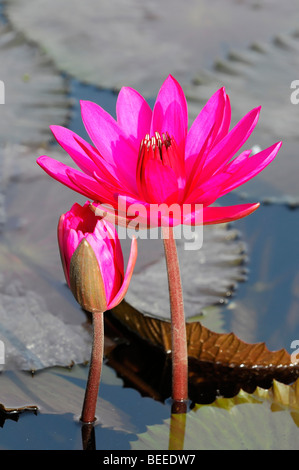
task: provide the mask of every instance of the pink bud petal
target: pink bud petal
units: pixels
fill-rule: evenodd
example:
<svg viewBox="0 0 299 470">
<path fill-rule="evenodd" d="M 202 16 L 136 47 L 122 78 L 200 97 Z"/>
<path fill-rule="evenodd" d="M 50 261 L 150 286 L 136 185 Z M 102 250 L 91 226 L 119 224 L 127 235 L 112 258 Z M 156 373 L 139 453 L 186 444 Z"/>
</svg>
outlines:
<svg viewBox="0 0 299 470">
<path fill-rule="evenodd" d="M 131 245 L 131 248 L 130 255 L 123 283 L 120 289 L 115 297 L 111 301 L 107 306 L 107 309 L 111 309 L 117 306 L 124 298 L 128 290 L 129 286 L 133 273 L 134 268 L 136 263 L 137 257 L 138 252 L 137 241 L 135 237 L 133 237 Z"/>
</svg>

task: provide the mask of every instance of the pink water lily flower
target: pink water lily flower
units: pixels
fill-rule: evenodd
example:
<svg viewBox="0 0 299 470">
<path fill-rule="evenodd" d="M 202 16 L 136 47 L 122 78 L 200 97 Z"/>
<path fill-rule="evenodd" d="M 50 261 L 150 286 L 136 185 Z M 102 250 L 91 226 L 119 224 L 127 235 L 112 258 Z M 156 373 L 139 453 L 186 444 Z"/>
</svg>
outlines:
<svg viewBox="0 0 299 470">
<path fill-rule="evenodd" d="M 89 200 L 83 207 L 75 203 L 70 210 L 60 217 L 58 225 L 58 242 L 65 278 L 75 297 L 81 306 L 89 312 L 103 312 L 112 308 L 119 304 L 126 294 L 133 272 L 137 256 L 137 238 L 132 238 L 131 250 L 126 272 L 124 275 L 124 266 L 123 255 L 118 235 L 113 225 L 103 219 L 96 217 L 89 207 Z"/>
<path fill-rule="evenodd" d="M 188 130 L 188 119 L 187 102 L 182 88 L 172 76 L 168 76 L 158 94 L 153 110 L 139 93 L 130 87 L 123 87 L 119 92 L 116 108 L 116 120 L 98 105 L 89 101 L 81 101 L 82 118 L 92 144 L 87 142 L 70 130 L 59 126 L 50 126 L 57 141 L 70 156 L 79 168 L 78 170 L 46 156 L 39 157 L 37 162 L 48 174 L 65 185 L 92 200 L 99 209 L 104 205 L 114 208 L 117 213 L 120 201 L 126 209 L 133 204 L 139 204 L 149 213 L 152 205 L 164 205 L 168 207 L 175 204 L 182 208 L 180 220 L 175 222 L 186 224 L 212 224 L 230 221 L 246 216 L 256 210 L 259 204 L 244 204 L 225 207 L 211 206 L 217 199 L 253 178 L 274 159 L 281 145 L 281 141 L 252 156 L 250 150 L 240 150 L 251 134 L 257 123 L 261 107 L 250 110 L 230 131 L 231 115 L 230 102 L 224 88 L 219 89 L 208 101 Z"/>
</svg>

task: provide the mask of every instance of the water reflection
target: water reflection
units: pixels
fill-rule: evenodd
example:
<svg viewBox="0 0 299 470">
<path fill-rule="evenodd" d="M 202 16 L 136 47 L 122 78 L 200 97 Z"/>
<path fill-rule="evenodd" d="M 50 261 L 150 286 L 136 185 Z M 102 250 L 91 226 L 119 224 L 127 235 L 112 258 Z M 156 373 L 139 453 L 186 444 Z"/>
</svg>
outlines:
<svg viewBox="0 0 299 470">
<path fill-rule="evenodd" d="M 89 423 L 87 424 L 82 424 L 82 430 L 81 428 L 82 438 L 82 449 L 88 451 L 92 450 L 96 450 L 96 445 L 95 432 L 94 425 L 93 423 Z"/>
<path fill-rule="evenodd" d="M 188 403 L 182 403 L 178 404 L 172 403 L 170 407 L 170 414 L 169 437 L 168 450 L 184 450 L 184 445 L 188 407 Z M 97 424 L 93 423 L 83 424 L 82 422 L 81 426 L 82 446 L 82 450 L 88 451 L 97 450 L 96 439 L 96 428 Z"/>
</svg>

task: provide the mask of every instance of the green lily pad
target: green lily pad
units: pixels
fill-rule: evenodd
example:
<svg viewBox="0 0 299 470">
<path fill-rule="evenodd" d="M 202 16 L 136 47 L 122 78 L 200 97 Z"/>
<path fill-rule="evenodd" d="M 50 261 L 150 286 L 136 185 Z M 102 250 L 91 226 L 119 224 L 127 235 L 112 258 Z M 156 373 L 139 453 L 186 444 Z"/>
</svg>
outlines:
<svg viewBox="0 0 299 470">
<path fill-rule="evenodd" d="M 299 450 L 299 444 L 298 413 L 286 408 L 278 411 L 273 411 L 271 402 L 266 399 L 259 398 L 241 391 L 235 398 L 217 399 L 212 405 L 197 405 L 183 417 L 179 415 L 172 415 L 164 423 L 148 427 L 147 431 L 139 435 L 137 440 L 131 442 L 131 450 Z"/>
</svg>

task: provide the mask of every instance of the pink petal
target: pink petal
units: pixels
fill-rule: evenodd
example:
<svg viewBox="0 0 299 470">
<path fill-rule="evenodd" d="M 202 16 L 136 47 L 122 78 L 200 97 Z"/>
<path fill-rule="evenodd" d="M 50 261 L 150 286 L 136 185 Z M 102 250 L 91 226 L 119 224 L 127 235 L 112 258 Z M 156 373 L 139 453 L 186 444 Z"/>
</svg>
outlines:
<svg viewBox="0 0 299 470">
<path fill-rule="evenodd" d="M 117 169 L 104 160 L 97 150 L 91 145 L 75 133 L 68 129 L 60 126 L 50 126 L 52 132 L 59 145 L 68 153 L 80 169 L 90 176 L 96 171 L 102 175 L 102 177 L 114 184 L 117 187 L 121 187 L 126 181 L 120 181 Z"/>
<path fill-rule="evenodd" d="M 177 178 L 177 182 L 179 191 L 179 200 L 182 200 L 185 192 L 186 179 L 185 164 L 184 154 L 179 151 L 176 141 L 173 139 L 171 145 L 166 149 L 165 145 L 162 148 L 162 161 L 172 168 Z"/>
<path fill-rule="evenodd" d="M 190 172 L 196 159 L 202 154 L 202 150 L 211 148 L 214 144 L 227 134 L 230 123 L 230 109 L 229 100 L 224 88 L 221 88 L 210 98 L 197 117 L 194 121 L 187 135 L 185 153 L 186 157 L 186 166 L 187 172 Z"/>
<path fill-rule="evenodd" d="M 122 249 L 121 244 L 119 240 L 118 233 L 114 225 L 115 224 L 112 224 L 107 221 L 103 220 L 103 221 L 106 225 L 108 237 L 107 240 L 109 239 L 110 244 L 113 245 L 115 263 L 119 272 L 124 273 L 124 262 Z"/>
<path fill-rule="evenodd" d="M 241 156 L 236 158 L 228 167 L 226 171 L 230 175 L 230 179 L 226 183 L 221 193 L 221 196 L 225 194 L 248 181 L 262 171 L 265 167 L 271 163 L 276 156 L 283 142 L 279 142 L 266 149 L 250 157 L 245 159 Z"/>
<path fill-rule="evenodd" d="M 136 150 L 138 153 L 141 140 L 150 132 L 150 128 L 152 115 L 152 111 L 149 105 L 139 93 L 130 87 L 123 87 L 119 93 L 116 106 L 117 122 L 127 136 L 129 136 L 134 144 Z"/>
<path fill-rule="evenodd" d="M 118 225 L 123 227 L 127 227 L 130 222 L 130 219 L 126 216 L 126 212 L 120 212 L 110 204 L 108 208 L 107 205 L 98 203 L 99 202 L 93 202 L 90 206 L 96 216 L 104 219 L 112 224 Z"/>
<path fill-rule="evenodd" d="M 249 149 L 247 150 L 245 150 L 230 162 L 228 163 L 224 169 L 225 172 L 233 174 L 234 173 L 243 166 L 243 165 L 248 159 L 253 150 Z"/>
<path fill-rule="evenodd" d="M 253 204 L 247 204 L 231 206 L 221 207 L 214 206 L 204 207 L 200 218 L 197 213 L 193 211 L 184 215 L 184 219 L 182 223 L 190 225 L 196 225 L 201 222 L 204 225 L 208 225 L 220 223 L 225 223 L 233 221 L 244 217 L 249 215 L 255 211 L 260 205 L 261 204 L 257 203 Z M 202 216 L 202 222 L 200 221 Z"/>
<path fill-rule="evenodd" d="M 216 199 L 222 195 L 222 189 L 226 182 L 231 178 L 230 175 L 223 173 L 214 175 L 208 180 L 204 183 L 195 188 L 184 201 L 184 203 L 199 203 L 205 205 L 209 205 L 216 201 Z"/>
<path fill-rule="evenodd" d="M 126 294 L 128 290 L 129 286 L 133 273 L 134 268 L 136 263 L 137 257 L 138 252 L 137 241 L 135 237 L 133 237 L 131 245 L 131 249 L 128 263 L 126 272 L 125 274 L 123 283 L 120 289 L 116 295 L 110 302 L 107 306 L 107 310 L 109 310 L 115 307 L 122 301 Z"/>
<path fill-rule="evenodd" d="M 131 229 L 134 228 L 145 229 L 157 227 L 164 225 L 178 225 L 182 223 L 182 208 L 179 204 L 153 203 L 146 203 L 142 201 L 135 200 L 129 197 L 118 195 L 118 201 L 117 210 L 95 202 L 90 205 L 92 209 L 98 217 L 103 217 L 111 223 Z"/>
<path fill-rule="evenodd" d="M 94 231 L 95 237 L 99 240 L 103 240 L 103 243 L 105 243 L 107 248 L 114 260 L 116 268 L 120 273 L 124 273 L 124 266 L 123 255 L 121 245 L 119 240 L 118 233 L 116 230 L 114 225 L 104 218 L 98 218 L 93 215 L 97 221 Z M 89 209 L 92 214 L 94 213 Z M 99 258 L 99 264 L 101 261 Z"/>
<path fill-rule="evenodd" d="M 121 193 L 125 195 L 130 196 L 134 198 L 136 198 L 136 193 L 131 191 L 129 187 L 130 186 L 125 186 L 121 187 L 118 183 L 118 185 L 112 183 L 104 177 L 99 175 L 98 172 L 94 172 L 93 177 L 97 182 L 99 185 L 103 187 L 112 194 L 116 194 Z"/>
<path fill-rule="evenodd" d="M 111 165 L 106 161 L 102 157 L 96 149 L 92 147 L 86 147 L 82 141 L 77 141 L 78 144 L 82 149 L 95 164 L 94 172 L 93 170 L 92 175 L 96 172 L 111 183 L 117 187 L 121 187 L 125 183 L 125 179 L 122 180 L 122 176 L 117 170 L 117 168 Z"/>
<path fill-rule="evenodd" d="M 214 146 L 221 140 L 226 136 L 229 131 L 230 126 L 231 122 L 231 109 L 229 96 L 225 93 L 224 97 L 225 101 L 224 107 L 223 114 L 220 127 L 219 128 L 217 134 L 213 143 L 213 147 Z"/>
<path fill-rule="evenodd" d="M 117 167 L 121 173 L 128 181 L 131 187 L 136 187 L 136 181 L 135 177 L 138 154 L 133 144 L 110 114 L 94 103 L 87 101 L 81 101 L 81 106 L 82 118 L 86 129 L 91 139 L 104 159 L 113 166 Z"/>
<path fill-rule="evenodd" d="M 221 170 L 225 164 L 229 161 L 248 139 L 257 123 L 261 107 L 257 107 L 245 115 L 233 129 L 217 144 L 207 156 L 203 169 L 203 179 L 207 179 L 212 174 Z"/>
<path fill-rule="evenodd" d="M 69 260 L 66 259 L 64 241 L 64 230 L 65 218 L 65 214 L 62 214 L 60 217 L 57 230 L 57 236 L 60 255 L 61 260 L 64 273 L 67 282 L 69 285 L 69 268 L 68 270 L 69 264 Z"/>
<path fill-rule="evenodd" d="M 170 204 L 177 201 L 178 197 L 178 187 L 177 178 L 172 168 L 171 168 L 166 165 L 164 165 L 161 161 L 152 159 L 147 162 L 145 170 L 144 181 L 146 192 L 150 198 L 148 202 L 155 203 L 165 203 Z"/>
<path fill-rule="evenodd" d="M 70 227 L 72 228 L 70 228 L 64 232 L 64 252 L 68 274 L 68 280 L 69 278 L 69 271 L 71 259 L 74 253 L 82 239 L 82 234 L 78 234 L 78 233 L 75 228 Z"/>
<path fill-rule="evenodd" d="M 97 168 L 93 161 L 89 157 L 79 144 L 78 141 L 82 142 L 87 147 L 92 147 L 80 137 L 70 130 L 61 126 L 49 126 L 56 140 L 63 149 L 70 155 L 73 160 L 82 171 L 89 175 Z"/>
<path fill-rule="evenodd" d="M 91 233 L 86 236 L 86 239 L 91 246 L 97 258 L 103 281 L 106 295 L 106 300 L 108 305 L 110 299 L 114 297 L 118 292 L 123 281 L 123 272 L 119 271 L 118 267 L 118 263 L 116 263 L 114 249 L 113 248 L 114 243 L 108 238 L 107 234 L 103 229 L 100 236 L 98 232 Z M 97 224 L 101 225 L 103 222 L 101 221 Z"/>
<path fill-rule="evenodd" d="M 72 181 L 69 177 L 69 170 L 72 175 L 76 175 L 78 179 L 83 178 L 88 178 L 92 182 L 93 180 L 84 174 L 52 158 L 45 156 L 41 156 L 36 160 L 39 165 L 45 172 L 56 180 L 73 190 L 81 194 L 89 199 L 94 199 L 95 194 L 86 187 L 83 188 Z"/>
<path fill-rule="evenodd" d="M 95 180 L 86 175 L 73 170 L 74 169 L 68 168 L 66 172 L 69 179 L 78 188 L 87 195 L 88 192 L 91 197 L 87 196 L 91 199 L 111 204 L 115 204 L 116 198 L 117 193 L 114 187 L 110 188 L 108 184 L 100 184 Z"/>
<path fill-rule="evenodd" d="M 165 204 L 154 204 L 146 203 L 143 201 L 138 201 L 125 196 L 119 195 L 117 209 L 95 202 L 91 203 L 91 207 L 97 217 L 102 217 L 110 223 L 131 229 L 133 228 L 146 229 L 160 226 L 161 220 L 169 219 L 168 210 L 168 206 Z M 181 219 L 177 222 L 181 224 Z M 173 218 L 172 212 L 170 217 Z"/>
<path fill-rule="evenodd" d="M 154 107 L 150 135 L 154 136 L 156 131 L 162 135 L 163 133 L 167 133 L 175 139 L 181 152 L 183 152 L 188 128 L 188 117 L 187 102 L 183 90 L 177 81 L 170 75 L 163 84 L 158 94 Z"/>
<path fill-rule="evenodd" d="M 166 225 L 176 225 L 181 224 L 181 208 L 179 204 L 163 203 L 158 202 L 156 203 L 145 203 L 142 201 L 137 201 L 130 198 L 119 196 L 118 200 L 119 202 L 118 206 L 121 210 L 121 214 L 122 216 L 117 224 L 131 228 L 137 226 L 141 229 L 153 228 L 161 226 L 161 224 Z"/>
<path fill-rule="evenodd" d="M 152 204 L 148 203 L 143 200 L 137 200 L 133 198 L 127 196 L 119 195 L 118 198 L 117 210 L 113 212 L 113 211 L 108 208 L 108 211 L 105 206 L 94 203 L 93 206 L 96 207 L 95 214 L 99 215 L 103 214 L 106 219 L 114 223 L 123 227 L 128 227 L 130 224 L 135 226 L 138 224 L 139 228 L 144 229 L 150 227 L 150 211 Z"/>
</svg>

